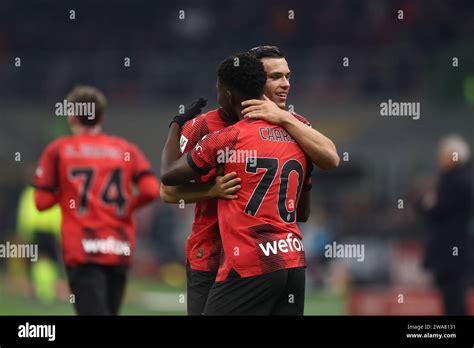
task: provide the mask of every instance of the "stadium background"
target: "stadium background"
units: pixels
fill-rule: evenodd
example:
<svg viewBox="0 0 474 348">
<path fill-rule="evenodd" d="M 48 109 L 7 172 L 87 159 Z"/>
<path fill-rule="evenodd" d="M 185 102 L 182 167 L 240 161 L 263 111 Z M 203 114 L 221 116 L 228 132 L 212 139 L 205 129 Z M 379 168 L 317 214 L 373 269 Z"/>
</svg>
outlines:
<svg viewBox="0 0 474 348">
<path fill-rule="evenodd" d="M 66 119 L 54 115 L 54 107 L 75 84 L 94 84 L 106 93 L 110 106 L 106 118 L 105 131 L 125 137 L 139 145 L 159 174 L 160 158 L 170 117 L 178 112 L 178 107 L 202 95 L 209 100 L 207 111 L 216 106 L 215 83 L 217 64 L 228 55 L 264 44 L 278 45 L 286 52 L 292 74 L 289 104 L 335 142 L 342 160 L 339 169 L 327 174 L 315 169 L 313 180 L 313 206 L 310 220 L 302 226 L 308 258 L 307 314 L 437 314 L 440 310 L 439 298 L 421 266 L 422 250 L 426 231 L 409 202 L 418 190 L 436 175 L 436 144 L 441 136 L 453 132 L 463 135 L 470 144 L 474 144 L 474 52 L 471 47 L 474 34 L 474 3 L 470 1 L 304 1 L 133 1 L 61 1 L 1 1 L 0 6 L 0 242 L 25 240 L 18 226 L 17 208 L 21 193 L 29 182 L 36 162 L 42 150 L 49 141 L 68 132 Z M 158 202 L 138 213 L 138 243 L 134 265 L 123 314 L 185 314 L 185 305 L 178 296 L 184 293 L 184 242 L 192 224 L 193 204 L 182 208 Z M 22 260 L 0 259 L 0 314 L 73 314 L 64 283 L 58 283 L 56 301 L 44 303 L 35 297 Z M 380 103 L 389 100 L 421 102 L 421 118 L 380 116 Z M 324 258 L 324 245 L 333 241 L 340 243 L 365 244 L 365 260 Z M 470 313 L 474 313 L 474 292 L 470 298 Z M 404 209 L 398 209 L 398 199 L 404 199 Z M 15 57 L 21 57 L 21 66 L 15 67 Z M 349 57 L 349 66 L 343 66 L 343 57 Z M 453 56 L 459 59 L 459 66 L 453 66 Z M 404 303 L 397 301 L 399 294 L 404 294 Z M 185 20 L 179 19 L 180 10 L 184 10 Z M 75 10 L 75 19 L 70 19 L 71 10 Z M 403 10 L 403 19 L 398 19 L 399 10 Z M 289 19 L 289 11 L 294 11 L 294 19 Z M 131 66 L 123 66 L 128 56 Z M 18 152 L 22 160 L 14 160 Z"/>
</svg>

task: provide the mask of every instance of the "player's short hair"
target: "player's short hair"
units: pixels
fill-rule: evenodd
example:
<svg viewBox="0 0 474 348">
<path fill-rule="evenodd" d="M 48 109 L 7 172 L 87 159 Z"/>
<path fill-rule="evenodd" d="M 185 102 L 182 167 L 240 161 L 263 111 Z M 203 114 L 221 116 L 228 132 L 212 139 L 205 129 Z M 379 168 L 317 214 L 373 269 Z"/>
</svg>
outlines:
<svg viewBox="0 0 474 348">
<path fill-rule="evenodd" d="M 107 106 L 107 100 L 105 96 L 98 88 L 91 86 L 84 85 L 80 85 L 73 88 L 69 93 L 66 98 L 67 102 L 78 103 L 94 103 L 95 113 L 94 117 L 78 117 L 79 122 L 83 125 L 91 127 L 96 125 L 101 122 Z"/>
<path fill-rule="evenodd" d="M 247 53 L 251 55 L 257 59 L 268 58 L 285 58 L 285 54 L 284 53 L 279 47 L 275 46 L 258 46 L 249 50 Z"/>
<path fill-rule="evenodd" d="M 263 93 L 264 86 L 266 82 L 266 74 L 262 63 L 257 59 L 246 53 L 242 53 L 226 58 L 220 65 L 218 69 L 218 77 L 221 82 L 228 87 L 234 89 L 241 94 L 242 98 L 257 99 L 261 97 Z"/>
</svg>

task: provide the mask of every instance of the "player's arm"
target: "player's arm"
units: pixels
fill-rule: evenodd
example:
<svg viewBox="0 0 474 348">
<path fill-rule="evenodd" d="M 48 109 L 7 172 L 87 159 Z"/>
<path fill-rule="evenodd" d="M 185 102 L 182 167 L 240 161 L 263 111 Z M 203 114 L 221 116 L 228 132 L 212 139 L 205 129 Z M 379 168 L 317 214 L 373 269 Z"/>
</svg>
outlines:
<svg viewBox="0 0 474 348">
<path fill-rule="evenodd" d="M 179 150 L 179 146 L 180 126 L 176 123 L 172 123 L 170 126 L 167 139 L 162 153 L 161 166 L 161 177 L 165 173 L 167 173 L 173 165 L 176 162 L 180 159 Z"/>
<path fill-rule="evenodd" d="M 200 201 L 216 198 L 227 199 L 236 199 L 235 193 L 240 189 L 240 179 L 236 177 L 236 173 L 229 173 L 224 176 L 218 175 L 215 179 L 207 183 L 190 183 L 186 181 L 181 185 L 171 186 L 162 181 L 160 196 L 162 200 L 168 203 L 178 203 L 183 200 L 187 203 L 194 203 Z M 195 117 L 201 112 L 201 108 L 205 106 L 205 100 L 200 99 L 187 107 L 185 113 L 181 115 L 175 116 L 171 124 L 166 143 L 162 153 L 161 174 L 162 176 L 167 173 L 175 162 L 179 160 L 180 156 L 180 147 L 179 140 L 182 125 L 187 121 Z"/>
<path fill-rule="evenodd" d="M 205 175 L 211 170 L 218 167 L 217 155 L 219 150 L 222 150 L 223 146 L 232 147 L 236 142 L 238 134 L 238 130 L 232 127 L 228 127 L 219 131 L 204 136 L 197 144 L 194 148 L 169 166 L 168 170 L 162 171 L 162 175 L 161 179 L 164 185 L 175 186 L 185 184 L 197 177 Z M 170 132 L 174 131 L 171 127 Z"/>
<path fill-rule="evenodd" d="M 189 180 L 183 180 L 180 185 L 174 182 L 173 186 L 167 183 L 168 173 L 172 170 L 177 171 L 176 162 L 181 158 L 187 158 L 186 154 L 180 157 L 179 139 L 181 132 L 180 123 L 174 122 L 170 126 L 168 137 L 162 155 L 161 173 L 162 179 L 162 183 L 160 193 L 160 198 L 167 203 L 178 203 L 183 200 L 187 203 L 195 203 L 201 201 L 215 198 L 220 199 L 237 199 L 235 194 L 240 188 L 240 180 L 235 173 L 229 173 L 224 176 L 218 175 L 215 179 L 205 183 L 190 183 Z M 196 178 L 194 170 L 192 178 Z"/>
<path fill-rule="evenodd" d="M 150 173 L 151 174 L 143 176 L 136 182 L 136 186 L 138 190 L 138 194 L 132 198 L 131 205 L 131 209 L 132 211 L 145 205 L 151 202 L 157 198 L 160 194 L 160 186 L 158 181 L 156 177 Z"/>
<path fill-rule="evenodd" d="M 160 197 L 167 203 L 176 203 L 183 199 L 189 203 L 195 202 L 201 200 L 209 199 L 210 191 L 209 184 L 193 184 L 189 183 L 189 179 L 182 182 L 183 186 L 179 187 L 175 186 L 170 186 L 167 179 L 170 172 L 174 172 L 178 169 L 176 162 L 180 159 L 180 155 L 179 140 L 182 127 L 186 121 L 190 120 L 199 114 L 207 102 L 201 99 L 191 107 L 188 106 L 183 114 L 175 116 L 170 125 L 167 139 L 162 153 L 161 166 L 161 177 L 162 181 Z M 186 156 L 182 156 L 181 158 L 186 158 Z M 192 175 L 195 173 L 191 171 Z"/>
<path fill-rule="evenodd" d="M 138 190 L 138 194 L 132 197 L 130 207 L 132 211 L 149 203 L 159 197 L 160 185 L 155 175 L 151 169 L 151 164 L 139 148 L 135 145 L 131 144 L 130 148 L 133 164 L 132 180 Z"/>
<path fill-rule="evenodd" d="M 278 106 L 265 96 L 265 100 L 248 100 L 243 102 L 242 105 L 244 108 L 242 112 L 245 117 L 256 119 L 261 119 L 285 128 L 300 146 L 307 156 L 320 168 L 324 170 L 329 170 L 338 167 L 340 161 L 335 144 L 327 137 L 321 133 L 298 120 L 290 112 L 280 109 Z"/>
<path fill-rule="evenodd" d="M 43 211 L 48 209 L 55 205 L 58 201 L 55 193 L 46 191 L 39 189 L 35 188 L 34 197 L 36 207 L 39 211 Z"/>
<path fill-rule="evenodd" d="M 297 222 L 306 222 L 308 219 L 310 214 L 311 200 L 311 195 L 310 191 L 303 191 L 300 196 L 297 209 Z"/>
<path fill-rule="evenodd" d="M 168 171 L 172 164 L 177 161 L 180 157 L 179 139 L 180 137 L 181 129 L 186 122 L 192 119 L 201 113 L 202 108 L 206 105 L 207 101 L 201 98 L 191 103 L 191 104 L 186 107 L 184 113 L 174 116 L 169 126 L 169 130 L 167 139 L 162 153 L 161 164 L 161 174 Z"/>
<path fill-rule="evenodd" d="M 161 170 L 161 180 L 164 185 L 169 186 L 173 186 L 187 184 L 192 180 L 207 173 L 202 173 L 198 171 L 189 163 L 188 159 L 189 151 L 188 153 L 170 164 L 167 168 Z"/>
<path fill-rule="evenodd" d="M 184 181 L 182 185 L 172 186 L 166 185 L 166 182 L 162 182 L 160 193 L 160 198 L 167 203 L 178 203 L 183 200 L 187 203 L 194 203 L 205 200 L 212 199 L 235 199 L 238 197 L 234 194 L 241 188 L 240 183 L 241 179 L 237 178 L 237 174 L 233 172 L 222 176 L 217 174 L 216 178 L 206 183 L 191 183 Z M 178 140 L 180 131 L 176 123 L 173 123 L 170 128 L 168 139 L 163 151 L 161 173 L 162 176 L 169 172 L 175 162 L 179 160 Z M 185 155 L 180 158 L 187 158 Z"/>
<path fill-rule="evenodd" d="M 162 184 L 160 192 L 160 196 L 163 201 L 167 203 L 178 203 L 181 201 L 188 203 L 195 203 L 199 201 L 211 199 L 237 199 L 236 192 L 241 188 L 240 183 L 241 179 L 237 177 L 237 173 L 233 172 L 223 176 L 219 175 L 207 183 L 191 183 L 175 186 L 167 186 Z"/>
<path fill-rule="evenodd" d="M 338 167 L 340 160 L 335 145 L 331 140 L 315 129 L 308 126 L 298 120 L 290 114 L 283 120 L 282 125 L 300 146 L 307 156 L 320 168 L 324 170 L 330 170 Z"/>
<path fill-rule="evenodd" d="M 59 147 L 55 141 L 46 148 L 41 156 L 38 166 L 36 169 L 33 181 L 33 187 L 35 188 L 34 195 L 35 204 L 38 210 L 41 211 L 49 209 L 58 202 L 57 191 L 58 193 L 58 151 Z"/>
</svg>

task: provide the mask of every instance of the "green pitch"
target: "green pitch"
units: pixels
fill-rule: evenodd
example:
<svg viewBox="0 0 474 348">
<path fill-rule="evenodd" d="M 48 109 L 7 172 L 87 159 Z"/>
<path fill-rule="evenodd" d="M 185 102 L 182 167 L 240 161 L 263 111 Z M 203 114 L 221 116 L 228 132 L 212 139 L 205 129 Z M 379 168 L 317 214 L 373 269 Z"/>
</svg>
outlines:
<svg viewBox="0 0 474 348">
<path fill-rule="evenodd" d="M 186 306 L 183 299 L 184 299 L 185 290 L 168 286 L 154 281 L 145 281 L 132 278 L 128 285 L 126 301 L 121 310 L 122 315 L 186 315 Z M 0 315 L 74 315 L 72 304 L 65 302 L 56 302 L 49 305 L 41 303 L 34 299 L 25 298 L 6 290 L 3 285 L 0 289 Z M 305 315 L 345 315 L 345 305 L 343 297 L 318 291 L 308 291 L 306 296 L 305 311 Z M 0 276 L 0 284 L 5 284 L 3 277 Z"/>
</svg>

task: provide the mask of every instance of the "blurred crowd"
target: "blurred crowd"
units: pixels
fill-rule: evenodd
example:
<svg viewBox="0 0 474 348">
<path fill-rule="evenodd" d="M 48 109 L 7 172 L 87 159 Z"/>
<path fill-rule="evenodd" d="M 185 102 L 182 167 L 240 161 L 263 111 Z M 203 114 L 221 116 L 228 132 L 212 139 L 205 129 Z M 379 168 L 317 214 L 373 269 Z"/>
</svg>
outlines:
<svg viewBox="0 0 474 348">
<path fill-rule="evenodd" d="M 298 82 L 298 92 L 306 97 L 316 94 L 321 98 L 338 101 L 353 98 L 390 94 L 413 96 L 427 88 L 441 96 L 456 97 L 455 84 L 458 77 L 446 78 L 443 64 L 449 64 L 453 53 L 462 60 L 458 70 L 464 71 L 473 58 L 467 43 L 474 33 L 474 24 L 470 17 L 474 4 L 467 0 L 457 0 L 454 6 L 444 1 L 373 0 L 369 1 L 344 0 L 334 1 L 248 1 L 234 0 L 222 2 L 216 0 L 171 2 L 139 1 L 132 6 L 125 0 L 114 1 L 110 6 L 92 1 L 75 2 L 28 1 L 8 1 L 0 3 L 0 75 L 3 82 L 0 86 L 0 95 L 7 100 L 43 100 L 62 93 L 78 81 L 86 80 L 100 85 L 110 97 L 139 102 L 168 98 L 179 98 L 183 95 L 198 93 L 215 82 L 213 74 L 209 74 L 225 56 L 263 44 L 276 44 L 285 49 Z M 21 75 L 13 64 L 16 57 L 21 58 Z M 342 69 L 342 57 L 348 57 L 350 69 Z M 126 57 L 130 58 L 128 69 L 124 63 Z"/>
</svg>

